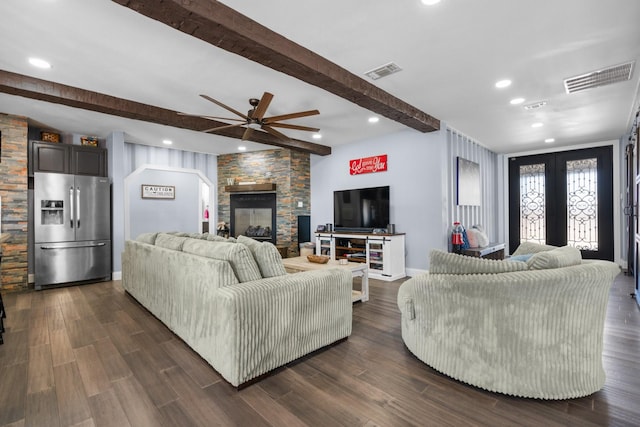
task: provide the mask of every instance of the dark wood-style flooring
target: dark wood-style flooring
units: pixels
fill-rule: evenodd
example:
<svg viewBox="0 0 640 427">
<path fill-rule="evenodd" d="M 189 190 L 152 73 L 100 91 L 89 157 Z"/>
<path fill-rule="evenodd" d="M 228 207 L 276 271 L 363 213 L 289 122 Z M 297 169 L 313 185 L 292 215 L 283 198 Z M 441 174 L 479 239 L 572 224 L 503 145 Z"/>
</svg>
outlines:
<svg viewBox="0 0 640 427">
<path fill-rule="evenodd" d="M 606 323 L 604 357 L 607 380 L 602 390 L 589 397 L 563 401 L 542 401 L 516 398 L 487 392 L 452 380 L 434 371 L 415 358 L 402 344 L 396 297 L 400 281 L 389 283 L 371 280 L 371 301 L 354 305 L 353 332 L 347 341 L 291 364 L 259 382 L 239 391 L 232 387 L 181 341 L 123 291 L 119 281 L 25 293 L 3 295 L 7 311 L 5 344 L 0 346 L 0 426 L 363 426 L 522 425 L 539 426 L 640 425 L 640 311 L 629 295 L 633 291 L 632 278 L 620 275 L 612 287 Z"/>
</svg>

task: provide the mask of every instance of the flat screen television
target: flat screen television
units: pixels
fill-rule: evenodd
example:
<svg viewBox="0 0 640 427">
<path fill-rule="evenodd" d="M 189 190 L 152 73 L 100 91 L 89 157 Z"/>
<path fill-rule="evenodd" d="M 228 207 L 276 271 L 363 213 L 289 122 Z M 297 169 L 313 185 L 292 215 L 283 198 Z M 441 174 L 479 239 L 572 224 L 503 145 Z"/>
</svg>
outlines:
<svg viewBox="0 0 640 427">
<path fill-rule="evenodd" d="M 334 231 L 372 232 L 375 228 L 386 228 L 390 221 L 389 186 L 334 191 Z"/>
</svg>

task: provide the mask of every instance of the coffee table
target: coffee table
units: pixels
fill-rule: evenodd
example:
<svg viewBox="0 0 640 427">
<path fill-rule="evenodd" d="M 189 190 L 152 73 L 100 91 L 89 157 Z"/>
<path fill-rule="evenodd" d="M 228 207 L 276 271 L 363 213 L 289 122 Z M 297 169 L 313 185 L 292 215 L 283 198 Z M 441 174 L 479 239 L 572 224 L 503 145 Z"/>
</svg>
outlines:
<svg viewBox="0 0 640 427">
<path fill-rule="evenodd" d="M 352 273 L 353 277 L 361 277 L 361 290 L 352 290 L 352 302 L 359 301 L 366 302 L 369 298 L 368 269 L 366 263 L 354 262 L 349 262 L 346 264 L 341 264 L 336 260 L 329 260 L 327 264 L 322 264 L 309 262 L 306 256 L 297 256 L 299 257 L 285 258 L 283 259 L 283 263 L 288 273 L 295 273 L 303 271 L 316 270 L 330 268 L 342 268 L 350 270 Z"/>
</svg>

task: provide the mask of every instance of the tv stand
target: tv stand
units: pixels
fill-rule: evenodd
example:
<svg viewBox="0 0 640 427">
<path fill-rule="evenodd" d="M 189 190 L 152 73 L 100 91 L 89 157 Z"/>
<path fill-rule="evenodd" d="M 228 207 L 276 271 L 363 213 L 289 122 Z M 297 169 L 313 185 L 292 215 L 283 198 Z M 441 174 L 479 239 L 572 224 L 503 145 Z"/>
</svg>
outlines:
<svg viewBox="0 0 640 427">
<path fill-rule="evenodd" d="M 334 232 L 328 233 L 316 232 L 316 255 L 329 255 L 333 260 L 346 259 L 352 262 L 367 263 L 369 277 L 386 281 L 396 280 L 406 276 L 405 265 L 405 234 L 380 234 L 349 232 Z"/>
</svg>

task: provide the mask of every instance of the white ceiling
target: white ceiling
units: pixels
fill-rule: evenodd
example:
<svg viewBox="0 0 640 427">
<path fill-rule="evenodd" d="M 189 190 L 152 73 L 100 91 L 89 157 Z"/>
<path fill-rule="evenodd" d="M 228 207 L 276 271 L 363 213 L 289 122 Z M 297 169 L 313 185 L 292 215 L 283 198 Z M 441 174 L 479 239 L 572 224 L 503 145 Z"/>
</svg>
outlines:
<svg viewBox="0 0 640 427">
<path fill-rule="evenodd" d="M 640 0 L 548 0 L 526 1 L 500 0 L 445 0 L 429 8 L 417 0 L 398 2 L 379 0 L 305 2 L 289 0 L 225 0 L 225 4 L 365 79 L 364 72 L 393 61 L 404 70 L 372 83 L 498 152 L 509 153 L 550 147 L 542 141 L 553 136 L 556 147 L 621 138 L 629 130 L 639 103 L 639 72 L 635 68 L 631 80 L 572 94 L 565 94 L 563 79 L 629 61 L 640 63 Z M 330 93 L 210 45 L 108 0 L 1 0 L 0 5 L 0 69 L 183 112 L 231 117 L 225 110 L 197 96 L 204 93 L 240 111 L 249 110 L 248 99 L 269 91 L 275 95 L 267 116 L 317 108 L 322 114 L 290 122 L 320 128 L 323 138 L 316 142 L 308 132 L 283 130 L 288 136 L 334 147 L 408 128 L 384 117 L 375 125 L 367 124 L 370 112 Z M 236 152 L 238 145 L 245 144 L 250 150 L 268 148 L 260 144 L 106 115 L 0 93 L 0 112 L 27 116 L 36 123 L 65 132 L 106 137 L 111 131 L 124 131 L 128 142 L 162 146 L 162 139 L 173 139 L 175 148 L 212 153 Z M 525 97 L 525 104 L 545 100 L 548 105 L 533 112 L 508 103 L 514 97 Z M 26 63 L 29 56 L 44 58 L 54 65 L 50 70 L 39 70 Z M 504 77 L 514 81 L 507 89 L 497 90 L 493 84 Z M 536 120 L 545 124 L 540 128 L 530 127 Z"/>
</svg>

